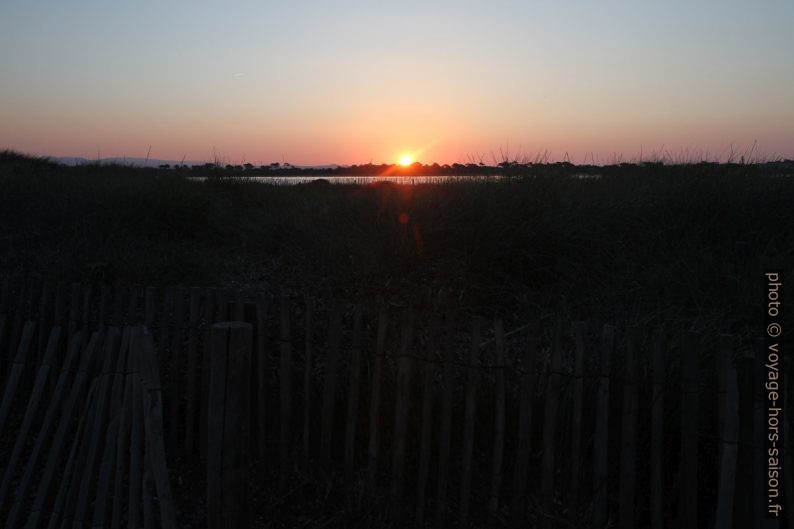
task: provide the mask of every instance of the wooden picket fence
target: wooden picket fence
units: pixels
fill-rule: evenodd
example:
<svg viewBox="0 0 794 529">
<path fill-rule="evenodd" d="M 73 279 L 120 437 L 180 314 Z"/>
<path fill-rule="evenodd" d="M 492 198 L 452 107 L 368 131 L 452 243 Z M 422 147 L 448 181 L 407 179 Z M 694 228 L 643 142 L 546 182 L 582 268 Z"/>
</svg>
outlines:
<svg viewBox="0 0 794 529">
<path fill-rule="evenodd" d="M 4 385 L 0 410 L 0 439 L 13 442 L 13 448 L 2 457 L 3 470 L 0 485 L 0 504 L 7 528 L 70 527 L 120 527 L 124 518 L 128 527 L 139 527 L 141 512 L 143 527 L 176 528 L 176 516 L 169 481 L 164 445 L 158 364 L 150 334 L 144 327 L 112 327 L 91 332 L 76 331 L 67 342 L 59 325 L 49 330 L 43 357 L 37 362 L 33 356 L 33 338 L 37 331 L 36 322 L 26 321 Z"/>
<path fill-rule="evenodd" d="M 732 335 L 709 336 L 670 329 L 616 328 L 610 324 L 543 320 L 507 331 L 501 318 L 486 319 L 460 308 L 408 307 L 318 299 L 296 299 L 271 293 L 195 288 L 92 287 L 81 285 L 32 288 L 5 284 L 0 314 L 0 367 L 7 388 L 13 369 L 7 353 L 27 335 L 40 367 L 47 353 L 45 338 L 53 327 L 63 328 L 69 342 L 105 327 L 142 324 L 151 338 L 163 382 L 165 450 L 169 465 L 206 469 L 216 411 L 208 412 L 212 371 L 212 323 L 241 320 L 250 324 L 250 368 L 228 387 L 246 387 L 248 424 L 246 451 L 260 479 L 275 479 L 283 489 L 299 478 L 335 475 L 364 486 L 373 499 L 381 501 L 396 525 L 550 527 L 668 527 L 673 523 L 679 527 L 766 527 L 762 465 L 763 416 L 760 389 L 762 363 L 753 360 L 757 350 L 747 348 Z M 794 487 L 787 487 L 786 508 L 791 508 Z M 25 321 L 42 322 L 31 331 Z M 53 372 L 61 361 L 51 359 Z"/>
</svg>

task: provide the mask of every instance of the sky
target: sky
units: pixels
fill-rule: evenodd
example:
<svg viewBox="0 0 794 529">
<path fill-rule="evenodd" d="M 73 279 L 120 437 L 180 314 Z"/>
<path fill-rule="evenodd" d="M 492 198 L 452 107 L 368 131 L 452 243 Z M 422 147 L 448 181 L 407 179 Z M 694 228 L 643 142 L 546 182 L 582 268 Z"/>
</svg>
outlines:
<svg viewBox="0 0 794 529">
<path fill-rule="evenodd" d="M 377 2 L 373 0 L 219 2 L 138 0 L 134 2 L 27 0 L 3 0 L 0 6 L 0 146 L 36 155 L 98 157 L 122 156 L 252 163 L 289 162 L 297 165 L 391 163 L 408 153 L 421 163 L 496 162 L 506 159 L 531 160 L 545 152 L 548 160 L 599 161 L 694 157 L 724 160 L 731 151 L 765 157 L 794 158 L 794 1 L 775 1 L 531 1 Z"/>
</svg>

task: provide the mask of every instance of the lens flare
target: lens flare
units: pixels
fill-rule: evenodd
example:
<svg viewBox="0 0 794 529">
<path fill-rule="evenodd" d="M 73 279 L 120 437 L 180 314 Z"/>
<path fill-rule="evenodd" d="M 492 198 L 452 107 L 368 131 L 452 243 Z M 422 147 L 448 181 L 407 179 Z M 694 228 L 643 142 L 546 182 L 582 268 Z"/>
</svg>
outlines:
<svg viewBox="0 0 794 529">
<path fill-rule="evenodd" d="M 399 156 L 398 162 L 401 166 L 406 167 L 410 165 L 414 162 L 414 156 L 408 153 L 405 153 Z"/>
</svg>

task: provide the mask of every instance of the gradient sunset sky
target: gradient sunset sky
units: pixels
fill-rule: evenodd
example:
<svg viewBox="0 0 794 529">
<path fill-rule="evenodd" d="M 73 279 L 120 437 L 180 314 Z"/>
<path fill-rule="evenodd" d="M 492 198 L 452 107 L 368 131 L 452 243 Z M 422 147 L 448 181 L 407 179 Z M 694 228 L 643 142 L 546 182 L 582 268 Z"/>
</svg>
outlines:
<svg viewBox="0 0 794 529">
<path fill-rule="evenodd" d="M 548 149 L 552 159 L 562 159 L 566 151 L 575 163 L 593 155 L 605 163 L 615 153 L 631 160 L 665 150 L 675 157 L 687 151 L 725 157 L 730 145 L 742 152 L 757 140 L 761 155 L 794 158 L 794 1 L 575 1 L 335 2 L 137 2 L 3 0 L 0 10 L 0 147 L 41 155 L 94 157 L 145 156 L 150 145 L 152 158 L 210 160 L 216 155 L 231 163 L 283 161 L 303 165 L 395 162 L 403 152 L 414 153 L 418 161 L 448 163 L 476 158 L 492 164 L 491 152 L 521 158 Z"/>
</svg>

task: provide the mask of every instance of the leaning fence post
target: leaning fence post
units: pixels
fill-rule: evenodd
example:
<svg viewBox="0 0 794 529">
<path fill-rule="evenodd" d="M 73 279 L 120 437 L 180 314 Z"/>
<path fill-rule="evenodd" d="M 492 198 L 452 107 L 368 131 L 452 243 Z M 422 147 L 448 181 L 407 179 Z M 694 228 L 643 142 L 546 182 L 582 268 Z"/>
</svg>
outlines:
<svg viewBox="0 0 794 529">
<path fill-rule="evenodd" d="M 696 529 L 698 520 L 697 507 L 698 480 L 697 469 L 698 447 L 698 361 L 700 350 L 700 334 L 693 332 L 685 333 L 681 359 L 682 375 L 682 399 L 680 480 L 680 506 L 681 513 L 680 526 L 684 529 Z"/>
<path fill-rule="evenodd" d="M 608 425 L 610 364 L 614 341 L 614 326 L 607 324 L 603 329 L 599 366 L 599 379 L 596 397 L 596 419 L 593 454 L 593 529 L 604 529 L 608 520 L 609 509 L 608 500 Z"/>
<path fill-rule="evenodd" d="M 250 402 L 249 397 L 251 353 L 252 345 L 252 325 L 242 322 L 225 322 L 213 325 L 210 378 L 207 473 L 207 499 L 208 525 L 210 529 L 230 527 L 241 528 L 248 527 L 249 521 L 248 483 Z"/>
</svg>

